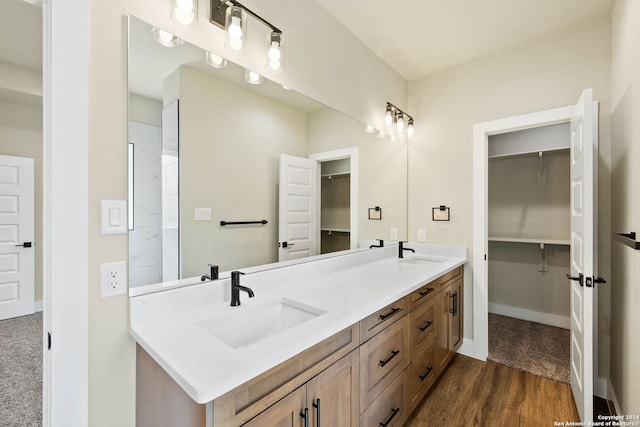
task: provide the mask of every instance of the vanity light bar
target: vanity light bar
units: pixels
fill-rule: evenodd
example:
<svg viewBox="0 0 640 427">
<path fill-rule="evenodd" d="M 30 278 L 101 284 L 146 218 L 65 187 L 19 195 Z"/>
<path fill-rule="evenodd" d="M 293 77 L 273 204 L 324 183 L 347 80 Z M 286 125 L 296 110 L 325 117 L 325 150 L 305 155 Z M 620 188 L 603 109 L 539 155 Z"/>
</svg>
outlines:
<svg viewBox="0 0 640 427">
<path fill-rule="evenodd" d="M 393 104 L 387 101 L 385 112 L 385 124 L 388 126 L 395 125 L 399 134 L 402 134 L 406 129 L 407 136 L 412 137 L 414 130 L 414 121 L 413 117 Z"/>
<path fill-rule="evenodd" d="M 211 0 L 211 11 L 210 22 L 218 26 L 223 29 L 225 29 L 225 23 L 226 11 L 228 7 L 234 6 L 242 8 L 247 13 L 268 27 L 274 32 L 281 34 L 283 32 L 266 20 L 237 1 L 235 0 Z"/>
</svg>

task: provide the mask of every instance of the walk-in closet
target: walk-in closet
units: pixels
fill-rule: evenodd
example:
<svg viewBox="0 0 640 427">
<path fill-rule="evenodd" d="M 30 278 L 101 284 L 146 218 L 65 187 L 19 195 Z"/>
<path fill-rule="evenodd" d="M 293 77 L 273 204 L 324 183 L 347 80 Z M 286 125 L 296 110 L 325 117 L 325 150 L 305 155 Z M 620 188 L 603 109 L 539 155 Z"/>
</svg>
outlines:
<svg viewBox="0 0 640 427">
<path fill-rule="evenodd" d="M 488 191 L 489 267 L 489 358 L 512 367 L 564 382 L 569 382 L 569 283 L 566 277 L 570 260 L 570 180 L 569 123 L 563 123 L 497 135 L 489 137 L 489 187 Z"/>
<path fill-rule="evenodd" d="M 321 236 L 321 254 L 350 249 L 350 187 L 351 183 L 350 166 L 350 159 L 341 159 L 321 163 L 321 216 L 320 220 Z"/>
</svg>

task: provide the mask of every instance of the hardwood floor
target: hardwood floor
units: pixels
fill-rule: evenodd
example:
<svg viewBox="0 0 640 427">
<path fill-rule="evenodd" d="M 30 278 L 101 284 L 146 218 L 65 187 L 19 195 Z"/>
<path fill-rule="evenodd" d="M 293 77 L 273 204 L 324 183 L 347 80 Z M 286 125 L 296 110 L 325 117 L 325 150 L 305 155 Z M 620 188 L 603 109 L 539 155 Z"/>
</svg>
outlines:
<svg viewBox="0 0 640 427">
<path fill-rule="evenodd" d="M 491 362 L 483 362 L 457 354 L 448 368 L 427 395 L 421 406 L 417 408 L 405 425 L 412 427 L 441 426 L 553 426 L 555 421 L 580 421 L 573 399 L 570 386 Z"/>
</svg>

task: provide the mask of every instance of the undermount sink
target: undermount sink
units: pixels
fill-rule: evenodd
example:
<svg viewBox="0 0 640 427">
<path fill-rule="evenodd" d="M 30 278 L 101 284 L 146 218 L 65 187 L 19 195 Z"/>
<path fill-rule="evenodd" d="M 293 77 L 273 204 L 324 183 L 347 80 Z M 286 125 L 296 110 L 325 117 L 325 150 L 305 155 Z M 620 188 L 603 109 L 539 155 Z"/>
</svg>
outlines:
<svg viewBox="0 0 640 427">
<path fill-rule="evenodd" d="M 431 265 L 441 263 L 445 260 L 437 257 L 432 257 L 420 255 L 416 255 L 414 256 L 407 257 L 397 260 L 400 262 L 408 264 L 427 265 Z"/>
<path fill-rule="evenodd" d="M 240 307 L 222 315 L 200 322 L 198 326 L 233 348 L 244 348 L 259 342 L 264 339 L 299 325 L 326 313 L 326 311 L 285 298 L 280 298 L 259 305 Z"/>
</svg>

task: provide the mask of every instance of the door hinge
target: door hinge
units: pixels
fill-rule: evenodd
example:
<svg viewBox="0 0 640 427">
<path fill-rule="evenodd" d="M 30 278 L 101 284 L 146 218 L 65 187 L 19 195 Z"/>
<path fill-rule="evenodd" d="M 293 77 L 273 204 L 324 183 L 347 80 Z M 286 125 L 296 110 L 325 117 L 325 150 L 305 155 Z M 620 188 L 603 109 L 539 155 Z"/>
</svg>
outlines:
<svg viewBox="0 0 640 427">
<path fill-rule="evenodd" d="M 49 350 L 51 349 L 51 345 L 52 341 L 51 334 L 49 331 L 47 334 L 47 349 Z"/>
</svg>

